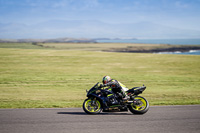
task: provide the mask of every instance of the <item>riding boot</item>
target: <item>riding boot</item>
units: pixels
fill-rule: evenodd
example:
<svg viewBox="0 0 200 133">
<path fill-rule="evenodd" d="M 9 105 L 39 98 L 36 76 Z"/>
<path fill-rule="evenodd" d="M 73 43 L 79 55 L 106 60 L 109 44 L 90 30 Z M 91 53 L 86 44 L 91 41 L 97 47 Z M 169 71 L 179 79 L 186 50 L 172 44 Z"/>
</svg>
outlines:
<svg viewBox="0 0 200 133">
<path fill-rule="evenodd" d="M 130 98 L 122 88 L 122 92 L 121 90 L 123 97 L 122 99 L 126 101 L 126 100 L 130 99 Z"/>
</svg>

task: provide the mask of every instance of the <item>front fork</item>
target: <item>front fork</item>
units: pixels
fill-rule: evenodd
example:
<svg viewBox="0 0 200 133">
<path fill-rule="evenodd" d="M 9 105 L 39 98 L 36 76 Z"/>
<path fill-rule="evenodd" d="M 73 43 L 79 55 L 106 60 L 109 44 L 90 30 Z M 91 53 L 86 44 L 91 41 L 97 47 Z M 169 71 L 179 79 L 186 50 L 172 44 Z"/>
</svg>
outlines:
<svg viewBox="0 0 200 133">
<path fill-rule="evenodd" d="M 96 98 L 94 98 L 93 100 L 92 98 L 91 105 L 91 106 L 95 106 L 96 104 Z"/>
</svg>

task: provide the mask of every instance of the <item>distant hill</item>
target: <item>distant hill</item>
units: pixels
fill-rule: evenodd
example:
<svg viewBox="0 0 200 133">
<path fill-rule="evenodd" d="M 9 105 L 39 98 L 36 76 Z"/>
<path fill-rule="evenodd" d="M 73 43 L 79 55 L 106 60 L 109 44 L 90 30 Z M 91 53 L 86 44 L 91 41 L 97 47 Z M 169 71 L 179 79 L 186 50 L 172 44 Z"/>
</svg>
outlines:
<svg viewBox="0 0 200 133">
<path fill-rule="evenodd" d="M 71 43 L 69 42 L 74 43 L 85 43 L 83 42 L 90 43 L 95 43 L 96 41 L 92 39 L 80 38 L 79 39 L 73 38 L 58 38 L 56 39 L 0 39 L 0 42 L 16 42 L 27 43 L 31 42 L 42 43 L 46 42 L 44 43 Z"/>
<path fill-rule="evenodd" d="M 198 38 L 200 37 L 200 31 L 196 30 L 185 29 L 181 29 L 173 27 L 165 26 L 165 24 L 162 25 L 150 22 L 127 23 L 112 24 L 103 22 L 96 20 L 52 20 L 43 22 L 35 24 L 28 25 L 21 23 L 5 23 L 7 24 L 0 23 L 0 38 L 10 38 L 14 39 L 19 38 L 58 38 L 63 37 L 86 38 L 123 38 L 132 37 L 142 39 L 140 38 L 159 39 L 168 38 L 166 39 Z M 62 38 L 57 41 L 62 40 L 64 41 L 70 41 L 70 38 Z M 82 42 L 85 39 L 81 39 Z M 54 40 L 55 41 L 58 39 Z"/>
</svg>

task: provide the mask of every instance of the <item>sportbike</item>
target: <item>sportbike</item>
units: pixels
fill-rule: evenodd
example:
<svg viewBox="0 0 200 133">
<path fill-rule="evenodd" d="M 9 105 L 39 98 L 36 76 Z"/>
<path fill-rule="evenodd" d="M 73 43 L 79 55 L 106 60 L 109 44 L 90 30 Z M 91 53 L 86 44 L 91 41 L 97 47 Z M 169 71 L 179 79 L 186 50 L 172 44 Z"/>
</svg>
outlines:
<svg viewBox="0 0 200 133">
<path fill-rule="evenodd" d="M 128 111 L 128 109 L 134 114 L 143 114 L 147 112 L 149 108 L 149 104 L 147 100 L 143 97 L 137 95 L 141 94 L 146 88 L 146 86 L 136 87 L 133 88 L 126 91 L 126 92 L 129 97 L 127 100 L 123 100 L 122 97 L 123 97 L 121 93 L 114 90 L 110 91 L 109 87 L 105 89 L 100 87 L 100 83 L 99 82 L 93 86 L 89 91 L 86 90 L 88 98 L 83 102 L 83 110 L 88 114 L 97 114 L 101 112 L 101 111 L 105 112 L 114 111 L 112 110 L 119 111 Z M 114 95 L 113 96 L 112 98 L 107 97 L 110 95 Z"/>
</svg>

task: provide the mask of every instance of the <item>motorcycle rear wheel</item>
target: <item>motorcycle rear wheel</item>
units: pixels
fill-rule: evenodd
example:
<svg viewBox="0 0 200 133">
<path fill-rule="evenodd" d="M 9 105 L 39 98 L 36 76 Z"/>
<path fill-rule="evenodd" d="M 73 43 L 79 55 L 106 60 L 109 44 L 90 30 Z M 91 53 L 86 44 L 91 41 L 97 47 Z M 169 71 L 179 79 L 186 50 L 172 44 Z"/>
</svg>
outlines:
<svg viewBox="0 0 200 133">
<path fill-rule="evenodd" d="M 128 106 L 129 110 L 134 114 L 143 114 L 147 112 L 149 108 L 149 104 L 147 100 L 143 97 L 139 96 L 137 96 L 134 98 L 137 102 L 136 103 L 132 103 L 132 104 Z"/>
<path fill-rule="evenodd" d="M 87 99 L 83 102 L 83 110 L 88 114 L 97 114 L 101 112 L 102 108 L 100 101 L 96 99 L 89 99 L 91 98 Z"/>
</svg>

